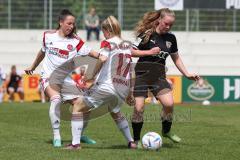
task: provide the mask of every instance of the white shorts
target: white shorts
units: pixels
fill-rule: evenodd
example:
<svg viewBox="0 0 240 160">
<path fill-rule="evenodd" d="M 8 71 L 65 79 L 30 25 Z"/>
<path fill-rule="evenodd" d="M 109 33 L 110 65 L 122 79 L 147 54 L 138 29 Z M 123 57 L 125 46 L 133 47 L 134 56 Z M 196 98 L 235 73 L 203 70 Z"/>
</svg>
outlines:
<svg viewBox="0 0 240 160">
<path fill-rule="evenodd" d="M 75 82 L 74 81 L 70 82 L 71 81 L 65 81 L 64 79 L 64 82 L 62 86 L 61 87 L 61 91 L 60 95 L 61 95 L 63 101 L 65 101 L 72 100 L 79 97 L 83 95 L 83 91 L 79 88 L 77 86 Z M 45 88 L 46 89 L 48 85 L 49 87 L 49 82 L 48 78 L 41 78 L 41 87 L 45 92 Z"/>
<path fill-rule="evenodd" d="M 113 89 L 106 85 L 99 85 L 95 84 L 93 87 L 84 94 L 83 100 L 88 106 L 90 108 L 94 109 L 102 107 L 108 107 L 108 111 L 115 113 L 119 112 L 121 107 L 123 103 L 123 101 L 116 93 L 115 94 Z"/>
</svg>

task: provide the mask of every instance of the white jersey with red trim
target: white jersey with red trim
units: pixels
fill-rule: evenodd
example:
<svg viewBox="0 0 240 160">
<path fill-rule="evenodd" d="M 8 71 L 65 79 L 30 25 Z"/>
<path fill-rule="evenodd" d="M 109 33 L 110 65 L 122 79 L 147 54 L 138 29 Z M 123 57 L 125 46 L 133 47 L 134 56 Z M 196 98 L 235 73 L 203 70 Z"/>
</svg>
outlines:
<svg viewBox="0 0 240 160">
<path fill-rule="evenodd" d="M 118 37 L 115 36 L 115 37 L 102 41 L 101 46 L 100 54 L 105 56 L 108 57 L 107 61 L 104 63 L 96 79 L 96 83 L 102 86 L 106 86 L 105 89 L 113 93 L 118 93 L 119 97 L 125 98 L 128 94 L 128 92 L 130 88 L 130 74 L 129 72 L 131 64 L 131 52 L 129 48 L 124 48 L 124 41 Z"/>
<path fill-rule="evenodd" d="M 49 78 L 53 71 L 71 59 L 76 56 L 84 56 L 88 55 L 91 50 L 79 37 L 75 36 L 71 38 L 67 37 L 61 37 L 58 32 L 59 31 L 46 31 L 45 33 L 44 31 L 42 50 L 45 54 L 45 57 L 43 63 L 43 67 L 41 73 L 41 77 L 44 78 Z"/>
</svg>

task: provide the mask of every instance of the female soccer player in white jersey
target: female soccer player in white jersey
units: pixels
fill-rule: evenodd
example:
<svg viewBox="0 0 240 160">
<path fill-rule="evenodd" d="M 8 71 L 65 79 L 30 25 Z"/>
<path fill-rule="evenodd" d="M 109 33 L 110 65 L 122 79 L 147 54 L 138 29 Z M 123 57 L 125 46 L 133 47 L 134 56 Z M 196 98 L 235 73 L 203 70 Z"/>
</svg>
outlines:
<svg viewBox="0 0 240 160">
<path fill-rule="evenodd" d="M 43 43 L 42 47 L 33 63 L 30 67 L 25 70 L 26 74 L 32 74 L 35 69 L 40 63 L 43 59 L 43 65 L 41 72 L 41 81 L 42 89 L 44 89 L 45 93 L 50 99 L 50 105 L 49 114 L 52 127 L 53 131 L 53 143 L 54 147 L 61 147 L 60 124 L 60 106 L 62 101 L 61 96 L 67 100 L 71 100 L 74 106 L 75 100 L 80 95 L 60 95 L 60 90 L 59 86 L 54 86 L 49 84 L 49 79 L 52 73 L 60 66 L 77 56 L 83 56 L 88 55 L 92 57 L 98 58 L 100 53 L 93 51 L 87 46 L 84 43 L 76 34 L 75 18 L 73 14 L 68 10 L 64 9 L 60 13 L 58 21 L 58 26 L 57 30 L 53 31 L 48 31 L 44 32 L 43 39 Z M 74 83 L 70 77 L 65 77 L 64 82 L 70 83 Z"/>
<path fill-rule="evenodd" d="M 136 148 L 136 144 L 133 141 L 128 124 L 126 118 L 122 115 L 120 111 L 120 107 L 128 95 L 130 90 L 130 75 L 129 71 L 131 66 L 131 56 L 140 56 L 157 54 L 161 51 L 158 47 L 148 50 L 143 51 L 137 50 L 130 50 L 130 48 L 124 48 L 124 42 L 121 38 L 121 31 L 119 23 L 115 17 L 110 16 L 102 22 L 102 29 L 105 39 L 101 44 L 100 56 L 98 57 L 104 61 L 92 88 L 88 91 L 87 91 L 82 100 L 83 101 L 79 100 L 79 106 L 75 105 L 73 109 L 72 121 L 76 122 L 72 128 L 72 143 L 67 146 L 66 145 L 66 149 L 80 149 L 80 139 L 84 122 L 83 113 L 95 108 L 107 106 L 109 111 L 117 126 L 120 130 L 126 139 L 128 143 L 128 148 Z"/>
</svg>

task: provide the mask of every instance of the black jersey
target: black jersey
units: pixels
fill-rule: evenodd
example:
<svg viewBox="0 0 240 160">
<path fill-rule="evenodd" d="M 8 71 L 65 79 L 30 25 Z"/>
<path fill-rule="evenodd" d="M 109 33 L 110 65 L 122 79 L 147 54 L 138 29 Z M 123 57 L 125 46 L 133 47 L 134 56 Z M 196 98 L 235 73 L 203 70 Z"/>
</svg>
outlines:
<svg viewBox="0 0 240 160">
<path fill-rule="evenodd" d="M 21 79 L 21 76 L 20 76 L 16 74 L 11 74 L 10 77 L 10 81 L 8 85 L 8 87 L 18 88 L 19 83 Z"/>
<path fill-rule="evenodd" d="M 168 33 L 160 35 L 158 33 L 154 32 L 150 37 L 148 42 L 147 43 L 143 43 L 143 40 L 140 35 L 140 37 L 138 37 L 140 42 L 137 47 L 140 50 L 148 50 L 155 47 L 159 47 L 161 50 L 161 52 L 157 55 L 148 56 L 140 57 L 138 61 L 139 62 L 155 62 L 165 65 L 166 58 L 171 54 L 176 52 L 178 51 L 176 38 L 174 34 L 170 33 Z"/>
<path fill-rule="evenodd" d="M 170 55 L 178 51 L 176 37 L 172 33 L 168 33 L 160 35 L 158 33 L 154 32 L 150 37 L 148 42 L 147 43 L 143 43 L 143 39 L 140 38 L 142 36 L 139 36 L 139 40 L 138 42 L 140 42 L 136 47 L 141 50 L 148 50 L 155 47 L 159 47 L 161 49 L 160 53 L 156 55 L 140 57 L 135 67 L 135 72 L 138 78 L 139 74 L 143 78 L 150 81 L 157 81 L 159 77 L 160 78 L 165 78 L 166 76 L 165 72 L 166 74 L 165 68 L 166 58 Z"/>
</svg>

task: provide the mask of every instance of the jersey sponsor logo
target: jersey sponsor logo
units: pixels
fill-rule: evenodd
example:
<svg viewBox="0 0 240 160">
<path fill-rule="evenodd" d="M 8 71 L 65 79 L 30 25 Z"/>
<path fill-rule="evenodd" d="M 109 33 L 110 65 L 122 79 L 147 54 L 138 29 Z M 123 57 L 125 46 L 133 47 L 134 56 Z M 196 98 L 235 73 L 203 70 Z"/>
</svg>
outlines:
<svg viewBox="0 0 240 160">
<path fill-rule="evenodd" d="M 166 42 L 166 46 L 169 50 L 171 48 L 172 44 L 171 42 L 167 41 Z"/>
<path fill-rule="evenodd" d="M 69 51 L 56 48 L 50 47 L 49 50 L 49 54 L 55 55 L 61 58 L 68 59 L 69 55 Z"/>
<path fill-rule="evenodd" d="M 73 46 L 70 44 L 68 44 L 67 47 L 68 50 L 71 51 L 73 50 Z"/>
<path fill-rule="evenodd" d="M 169 56 L 169 52 L 161 51 L 160 52 L 160 53 L 156 55 L 152 55 L 155 57 L 158 57 L 162 59 L 167 60 L 165 59 Z"/>
</svg>

